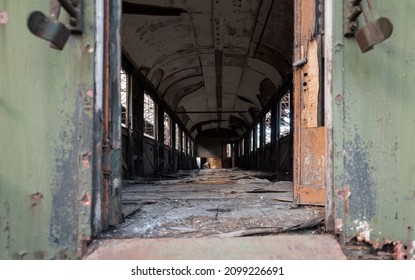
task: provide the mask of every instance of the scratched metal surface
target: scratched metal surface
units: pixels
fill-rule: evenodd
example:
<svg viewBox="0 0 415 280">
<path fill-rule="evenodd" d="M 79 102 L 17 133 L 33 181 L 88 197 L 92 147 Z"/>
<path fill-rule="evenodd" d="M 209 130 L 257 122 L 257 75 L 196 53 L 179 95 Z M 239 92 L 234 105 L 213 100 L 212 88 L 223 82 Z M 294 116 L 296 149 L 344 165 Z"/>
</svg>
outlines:
<svg viewBox="0 0 415 280">
<path fill-rule="evenodd" d="M 391 38 L 375 46 L 373 50 L 363 54 L 360 50 L 355 39 L 342 37 L 342 3 L 334 3 L 333 25 L 334 29 L 333 48 L 333 116 L 334 150 L 334 187 L 335 205 L 337 213 L 336 230 L 343 233 L 346 240 L 354 237 L 372 243 L 376 248 L 388 243 L 395 245 L 395 258 L 413 258 L 415 215 L 415 181 L 414 170 L 415 164 L 413 139 L 415 128 L 415 112 L 412 107 L 415 102 L 415 95 L 413 94 L 415 57 L 413 46 L 415 42 L 413 36 L 409 36 L 413 20 L 409 13 L 415 9 L 415 3 L 409 0 L 396 2 L 380 0 L 376 1 L 362 1 L 362 6 L 370 21 L 382 16 L 388 17 L 392 21 L 394 28 Z M 358 19 L 361 28 L 366 24 L 363 15 Z"/>
<path fill-rule="evenodd" d="M 0 174 L 0 259 L 40 259 L 75 258 L 80 254 L 81 244 L 90 236 L 90 226 L 92 175 L 92 109 L 94 94 L 93 74 L 94 48 L 94 6 L 91 1 L 86 1 L 84 34 L 80 36 L 71 36 L 62 52 L 49 47 L 49 43 L 36 37 L 29 32 L 26 23 L 29 13 L 38 10 L 49 16 L 50 1 L 0 1 L 0 11 L 7 11 L 8 19 L 0 22 L 0 120 L 0 149 L 1 153 Z M 61 19 L 65 20 L 65 13 L 61 12 Z"/>
</svg>

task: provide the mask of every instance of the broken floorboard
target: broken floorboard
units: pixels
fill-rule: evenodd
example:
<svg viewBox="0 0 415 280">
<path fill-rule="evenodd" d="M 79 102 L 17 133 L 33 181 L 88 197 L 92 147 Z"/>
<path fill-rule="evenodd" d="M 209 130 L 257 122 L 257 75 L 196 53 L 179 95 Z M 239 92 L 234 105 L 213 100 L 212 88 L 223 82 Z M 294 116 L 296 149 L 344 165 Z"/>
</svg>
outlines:
<svg viewBox="0 0 415 280">
<path fill-rule="evenodd" d="M 140 183 L 124 187 L 122 192 L 124 214 L 126 218 L 125 223 L 103 234 L 102 238 L 139 238 L 202 237 L 243 236 L 263 234 L 273 234 L 318 226 L 323 219 L 324 207 L 298 207 L 292 204 L 293 192 L 292 182 L 271 182 L 266 179 L 255 178 L 255 172 L 236 170 L 204 170 L 199 172 L 189 171 L 181 179 L 169 180 L 159 180 L 145 184 Z"/>
</svg>

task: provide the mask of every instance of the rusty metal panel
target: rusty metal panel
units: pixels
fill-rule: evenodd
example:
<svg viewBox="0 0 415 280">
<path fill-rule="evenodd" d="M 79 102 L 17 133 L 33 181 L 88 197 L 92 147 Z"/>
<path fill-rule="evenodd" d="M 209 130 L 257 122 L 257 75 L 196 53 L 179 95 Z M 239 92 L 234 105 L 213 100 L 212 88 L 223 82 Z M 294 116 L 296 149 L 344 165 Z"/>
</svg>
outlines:
<svg viewBox="0 0 415 280">
<path fill-rule="evenodd" d="M 94 91 L 94 4 L 90 1 L 85 1 L 84 12 L 85 23 L 82 35 L 71 35 L 62 52 L 51 48 L 47 42 L 34 36 L 29 32 L 26 21 L 30 13 L 37 10 L 49 16 L 51 1 L 6 1 L 0 1 L 0 10 L 3 15 L 8 14 L 7 19 L 0 14 L 0 132 L 0 152 L 2 159 L 0 165 L 0 259 L 51 259 L 74 258 L 81 256 L 91 233 L 90 224 L 91 210 L 93 146 L 92 142 Z M 61 20 L 65 23 L 65 12 L 61 11 Z"/>
<path fill-rule="evenodd" d="M 336 217 L 336 231 L 343 234 L 345 241 L 354 237 L 370 243 L 375 247 L 381 247 L 385 244 L 395 245 L 395 258 L 413 259 L 413 250 L 415 243 L 415 175 L 415 148 L 413 141 L 415 126 L 415 112 L 413 108 L 415 97 L 413 91 L 415 72 L 415 55 L 413 47 L 415 40 L 411 35 L 414 21 L 411 11 L 415 10 L 415 2 L 409 0 L 395 1 L 378 0 L 371 2 L 369 7 L 366 1 L 362 2 L 363 13 L 358 19 L 360 29 L 366 25 L 365 16 L 370 22 L 384 16 L 392 22 L 394 31 L 389 39 L 377 45 L 370 51 L 362 53 L 355 39 L 343 37 L 343 19 L 346 12 L 342 3 L 334 3 L 332 13 L 333 34 L 332 57 L 333 98 L 334 186 Z"/>
</svg>

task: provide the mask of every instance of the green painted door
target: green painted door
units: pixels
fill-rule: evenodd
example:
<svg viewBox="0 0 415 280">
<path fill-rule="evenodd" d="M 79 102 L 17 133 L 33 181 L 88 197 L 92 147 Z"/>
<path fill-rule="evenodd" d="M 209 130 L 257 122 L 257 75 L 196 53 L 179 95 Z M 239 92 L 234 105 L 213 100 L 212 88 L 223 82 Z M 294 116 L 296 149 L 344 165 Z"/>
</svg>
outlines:
<svg viewBox="0 0 415 280">
<path fill-rule="evenodd" d="M 60 51 L 49 47 L 49 43 L 31 34 L 27 26 L 27 18 L 32 11 L 42 11 L 46 16 L 51 16 L 51 5 L 57 1 L 31 0 L 1 0 L 0 5 L 0 199 L 0 259 L 49 259 L 76 258 L 81 255 L 91 234 L 91 215 L 93 171 L 93 127 L 94 107 L 95 1 L 85 1 L 83 35 L 71 35 L 64 49 Z M 68 25 L 67 14 L 62 8 L 59 20 Z"/>
<path fill-rule="evenodd" d="M 413 107 L 415 103 L 415 39 L 413 35 L 415 1 L 411 0 L 394 1 L 384 0 L 367 0 L 359 4 L 363 12 L 357 19 L 360 28 L 364 28 L 368 23 L 382 17 L 388 18 L 393 23 L 393 32 L 390 38 L 376 46 L 371 50 L 362 54 L 356 39 L 344 37 L 345 16 L 348 12 L 341 1 L 332 1 L 327 12 L 332 17 L 326 26 L 332 25 L 333 30 L 330 44 L 332 60 L 327 63 L 328 67 L 332 67 L 332 72 L 326 77 L 331 79 L 333 141 L 334 191 L 336 231 L 342 233 L 346 240 L 356 237 L 372 244 L 376 247 L 380 247 L 384 244 L 394 244 L 397 258 L 413 258 L 415 215 L 415 111 Z"/>
</svg>

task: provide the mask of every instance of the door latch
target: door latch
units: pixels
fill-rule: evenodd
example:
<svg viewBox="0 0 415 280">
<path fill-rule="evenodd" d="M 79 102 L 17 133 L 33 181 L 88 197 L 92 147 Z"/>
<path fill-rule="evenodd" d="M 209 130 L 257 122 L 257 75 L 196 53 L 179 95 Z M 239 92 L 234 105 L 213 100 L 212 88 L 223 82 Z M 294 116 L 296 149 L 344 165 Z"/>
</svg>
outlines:
<svg viewBox="0 0 415 280">
<path fill-rule="evenodd" d="M 384 41 L 390 37 L 393 31 L 393 26 L 390 20 L 385 17 L 381 17 L 375 20 L 369 20 L 369 13 L 363 9 L 361 4 L 362 0 L 348 0 L 345 7 L 346 11 L 345 22 L 345 30 L 344 35 L 347 37 L 355 37 L 356 40 L 360 48 L 363 53 L 373 49 L 374 46 Z M 366 25 L 358 29 L 358 17 L 363 13 Z M 372 1 L 366 0 L 368 9 L 370 11 L 373 7 Z"/>
<path fill-rule="evenodd" d="M 392 24 L 389 19 L 385 18 L 386 17 L 381 17 L 375 21 L 371 21 L 361 28 L 355 33 L 355 37 L 361 50 L 363 53 L 373 49 L 374 45 L 378 44 L 386 40 L 392 34 L 393 28 Z"/>
<path fill-rule="evenodd" d="M 83 0 L 54 0 L 52 3 L 52 17 L 50 18 L 39 11 L 35 11 L 30 14 L 27 23 L 29 29 L 34 35 L 50 42 L 52 47 L 62 51 L 68 39 L 71 34 L 82 34 L 83 26 Z M 58 21 L 61 7 L 66 11 L 69 16 L 69 24 L 66 25 Z"/>
</svg>

